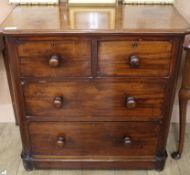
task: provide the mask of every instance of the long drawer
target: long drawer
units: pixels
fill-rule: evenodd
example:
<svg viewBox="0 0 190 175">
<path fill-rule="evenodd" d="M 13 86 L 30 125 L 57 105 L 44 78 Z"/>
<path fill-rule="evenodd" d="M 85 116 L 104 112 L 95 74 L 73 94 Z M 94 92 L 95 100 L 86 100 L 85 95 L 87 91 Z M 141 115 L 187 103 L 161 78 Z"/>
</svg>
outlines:
<svg viewBox="0 0 190 175">
<path fill-rule="evenodd" d="M 95 80 L 91 81 L 85 80 L 83 81 L 68 81 L 60 82 L 38 83 L 29 83 L 24 86 L 25 108 L 25 112 L 27 116 L 50 117 L 55 120 L 62 119 L 68 121 L 131 121 L 136 120 L 140 121 L 157 120 L 161 118 L 164 112 L 164 103 L 167 85 L 163 82 L 151 81 L 147 82 L 130 80 L 127 81 L 117 82 L 106 80 Z"/>
<path fill-rule="evenodd" d="M 72 156 L 112 156 L 113 159 L 115 155 L 116 156 L 126 156 L 133 157 L 148 156 L 152 156 L 156 154 L 156 150 L 158 142 L 158 138 L 160 130 L 160 126 L 157 124 L 146 123 L 124 122 L 70 122 L 34 122 L 29 124 L 29 130 L 31 141 L 32 154 L 35 155 Z"/>
</svg>

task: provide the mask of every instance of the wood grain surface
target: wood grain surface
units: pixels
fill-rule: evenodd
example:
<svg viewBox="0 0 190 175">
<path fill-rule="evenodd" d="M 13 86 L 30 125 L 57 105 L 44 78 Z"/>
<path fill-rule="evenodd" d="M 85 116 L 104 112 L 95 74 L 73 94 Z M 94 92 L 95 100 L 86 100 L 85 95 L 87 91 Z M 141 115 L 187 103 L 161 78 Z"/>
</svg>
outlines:
<svg viewBox="0 0 190 175">
<path fill-rule="evenodd" d="M 75 38 L 65 38 L 61 41 L 54 41 L 56 40 L 48 41 L 38 41 L 25 42 L 18 45 L 18 54 L 20 59 L 21 65 L 21 72 L 22 76 L 39 77 L 59 77 L 57 78 L 73 76 L 77 77 L 82 76 L 87 76 L 85 77 L 91 76 L 91 40 L 84 38 L 79 39 Z M 50 64 L 50 60 L 53 55 L 58 55 L 58 65 L 53 68 Z"/>
<path fill-rule="evenodd" d="M 166 98 L 166 91 L 167 87 L 165 83 L 155 82 L 130 81 L 128 80 L 121 82 L 108 81 L 104 80 L 105 81 L 70 81 L 51 83 L 29 83 L 24 86 L 25 107 L 26 111 L 26 116 L 31 116 L 45 118 L 51 117 L 51 120 L 80 121 L 141 121 L 158 120 L 163 117 L 165 111 L 164 102 Z M 56 96 L 63 98 L 63 105 L 58 109 L 54 106 L 53 101 Z M 134 97 L 136 104 L 135 108 L 128 108 L 126 103 L 128 97 Z"/>
<path fill-rule="evenodd" d="M 88 19 L 87 22 L 80 23 L 80 28 L 74 26 L 74 28 L 70 25 L 73 23 L 77 23 L 83 20 L 79 19 L 84 17 L 80 14 L 85 12 L 85 9 L 68 7 L 64 4 L 58 6 L 17 6 L 14 10 L 6 20 L 1 26 L 2 30 L 6 33 L 60 33 L 60 32 L 65 33 L 106 33 L 135 33 L 133 32 L 142 33 L 147 33 L 151 32 L 156 33 L 162 32 L 171 33 L 181 33 L 188 32 L 189 25 L 179 13 L 172 5 L 167 6 L 157 5 L 158 6 L 148 5 L 149 6 L 144 5 L 136 6 L 130 5 L 114 7 L 110 9 L 105 7 L 106 12 L 108 12 L 108 17 L 104 18 L 105 14 L 100 12 L 96 12 L 97 8 L 91 9 L 92 13 L 86 14 L 88 18 L 95 13 L 97 17 L 98 24 L 95 25 L 90 23 Z M 113 24 L 115 20 L 115 25 L 110 27 L 105 26 L 104 28 L 100 27 L 105 25 L 103 24 L 108 21 Z M 72 10 L 77 11 L 73 18 L 69 15 L 69 11 L 74 11 Z M 114 17 L 110 17 L 111 13 L 115 13 Z"/>
<path fill-rule="evenodd" d="M 123 39 L 124 40 L 118 41 L 115 40 L 111 41 L 100 41 L 98 47 L 98 76 L 132 76 L 136 77 L 143 76 L 154 76 L 159 77 L 168 76 L 169 74 L 172 56 L 172 41 L 144 41 L 140 39 L 127 41 Z M 130 56 L 136 56 L 138 59 L 139 65 L 135 67 L 135 66 L 131 65 L 130 60 Z"/>
<path fill-rule="evenodd" d="M 63 159 L 72 159 L 78 157 L 78 159 L 94 159 L 95 156 L 95 160 L 101 159 L 105 159 L 110 157 L 112 161 L 123 158 L 124 160 L 124 156 L 130 157 L 153 156 L 156 152 L 156 146 L 158 142 L 157 136 L 159 135 L 160 129 L 159 125 L 155 124 L 147 124 L 120 122 L 115 123 L 111 122 L 78 122 L 70 123 L 72 122 L 59 123 L 55 122 L 45 123 L 36 123 L 32 122 L 29 126 L 29 131 L 31 138 L 31 142 L 32 152 L 34 156 L 36 155 L 55 156 L 62 156 Z M 60 147 L 57 143 L 58 136 L 64 137 L 64 145 Z M 125 137 L 129 137 L 130 141 L 125 141 Z"/>
</svg>

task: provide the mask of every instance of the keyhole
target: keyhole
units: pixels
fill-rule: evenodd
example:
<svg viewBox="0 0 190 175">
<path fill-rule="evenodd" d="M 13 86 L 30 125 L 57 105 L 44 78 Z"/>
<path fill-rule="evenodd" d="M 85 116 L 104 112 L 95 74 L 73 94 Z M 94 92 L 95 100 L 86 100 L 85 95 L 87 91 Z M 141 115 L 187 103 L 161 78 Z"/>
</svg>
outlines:
<svg viewBox="0 0 190 175">
<path fill-rule="evenodd" d="M 138 47 L 138 43 L 137 42 L 133 42 L 132 44 L 132 48 L 137 48 Z"/>
<path fill-rule="evenodd" d="M 55 47 L 56 44 L 55 43 L 51 43 L 51 47 Z"/>
</svg>

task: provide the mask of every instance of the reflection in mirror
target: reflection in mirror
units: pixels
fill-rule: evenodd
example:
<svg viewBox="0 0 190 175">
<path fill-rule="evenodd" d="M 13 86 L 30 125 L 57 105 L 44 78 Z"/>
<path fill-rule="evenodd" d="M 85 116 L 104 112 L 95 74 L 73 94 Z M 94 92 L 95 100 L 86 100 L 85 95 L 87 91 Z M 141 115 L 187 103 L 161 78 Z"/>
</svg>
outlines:
<svg viewBox="0 0 190 175">
<path fill-rule="evenodd" d="M 69 7 L 69 13 L 70 25 L 71 29 L 114 29 L 115 27 L 115 7 Z"/>
<path fill-rule="evenodd" d="M 110 6 L 117 5 L 117 0 L 68 0 L 68 4 L 70 5 L 77 6 L 75 5 L 79 6 L 83 5 L 92 6 L 96 5 L 99 6 L 104 6 L 102 5 L 106 6 Z"/>
</svg>

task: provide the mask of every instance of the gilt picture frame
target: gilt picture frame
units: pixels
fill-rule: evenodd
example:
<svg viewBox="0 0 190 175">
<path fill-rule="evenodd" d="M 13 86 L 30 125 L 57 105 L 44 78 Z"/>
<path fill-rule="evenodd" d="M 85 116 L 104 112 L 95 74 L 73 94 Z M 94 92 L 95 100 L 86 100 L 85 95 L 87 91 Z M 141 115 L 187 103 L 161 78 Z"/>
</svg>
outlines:
<svg viewBox="0 0 190 175">
<path fill-rule="evenodd" d="M 70 7 L 69 10 L 69 18 L 71 29 L 87 29 L 85 28 L 92 29 L 114 29 L 115 27 L 115 7 L 103 7 L 99 8 L 93 7 Z M 107 21 L 103 23 L 101 21 Z M 82 23 L 81 20 L 81 19 L 83 19 Z"/>
<path fill-rule="evenodd" d="M 71 6 L 115 6 L 117 4 L 118 0 L 68 0 L 68 4 Z"/>
</svg>

